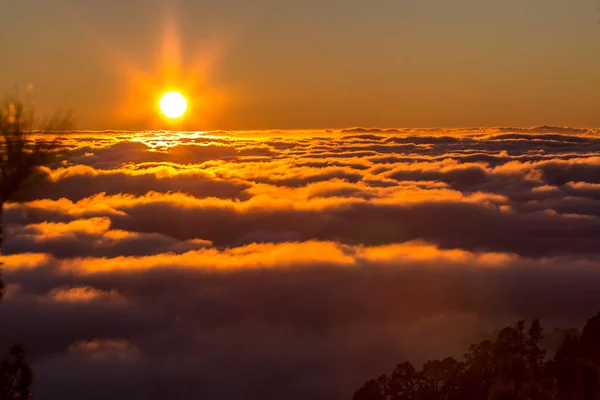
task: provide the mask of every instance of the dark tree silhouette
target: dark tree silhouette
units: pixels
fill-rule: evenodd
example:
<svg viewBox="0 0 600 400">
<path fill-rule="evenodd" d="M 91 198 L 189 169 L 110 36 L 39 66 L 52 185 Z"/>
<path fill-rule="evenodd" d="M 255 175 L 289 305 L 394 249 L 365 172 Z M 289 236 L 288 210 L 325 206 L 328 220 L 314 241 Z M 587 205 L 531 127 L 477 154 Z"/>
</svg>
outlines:
<svg viewBox="0 0 600 400">
<path fill-rule="evenodd" d="M 27 112 L 23 104 L 16 102 L 7 102 L 0 109 L 0 255 L 3 251 L 3 240 L 4 228 L 2 219 L 4 208 L 8 202 L 17 200 L 19 192 L 32 181 L 39 166 L 45 165 L 51 162 L 54 154 L 55 142 L 48 140 L 41 135 L 37 138 L 33 137 L 34 121 L 33 112 Z M 9 399 L 26 399 L 30 397 L 30 391 L 33 380 L 33 373 L 26 361 L 24 348 L 20 345 L 15 345 L 10 348 L 7 358 L 0 362 L 0 400 Z M 66 129 L 70 124 L 70 114 L 58 114 L 41 123 L 42 133 L 52 131 Z M 4 292 L 4 285 L 0 275 L 0 301 Z"/>
<path fill-rule="evenodd" d="M 26 360 L 25 350 L 22 345 L 16 344 L 9 349 L 8 357 L 0 363 L 0 399 L 4 400 L 13 399 L 28 399 L 31 395 L 31 387 L 33 383 L 33 372 Z"/>
<path fill-rule="evenodd" d="M 409 362 L 400 363 L 391 373 L 369 381 L 355 393 L 353 400 L 600 400 L 600 313 L 588 321 L 579 337 L 573 330 L 568 331 L 552 359 L 546 358 L 546 351 L 542 348 L 543 330 L 539 320 L 534 320 L 527 331 L 522 320 L 513 326 L 502 329 L 494 340 L 487 340 L 470 346 L 462 361 L 451 358 L 427 361 L 419 371 Z"/>
<path fill-rule="evenodd" d="M 384 375 L 377 379 L 373 379 L 366 382 L 364 386 L 357 391 L 353 397 L 353 400 L 387 400 L 387 377 Z"/>
<path fill-rule="evenodd" d="M 0 252 L 2 251 L 4 230 L 2 218 L 5 205 L 11 201 L 16 201 L 21 190 L 33 180 L 39 167 L 51 163 L 55 155 L 56 142 L 47 138 L 43 133 L 64 130 L 72 125 L 71 115 L 67 113 L 57 113 L 53 116 L 36 124 L 32 111 L 27 109 L 21 102 L 5 102 L 0 109 Z M 34 137 L 33 132 L 34 128 L 40 128 L 38 136 Z"/>
</svg>

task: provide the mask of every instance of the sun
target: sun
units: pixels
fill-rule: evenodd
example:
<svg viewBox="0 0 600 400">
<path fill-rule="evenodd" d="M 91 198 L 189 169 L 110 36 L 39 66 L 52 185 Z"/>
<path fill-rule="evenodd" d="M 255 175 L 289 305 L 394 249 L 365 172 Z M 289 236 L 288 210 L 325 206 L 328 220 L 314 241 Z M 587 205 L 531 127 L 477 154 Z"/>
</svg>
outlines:
<svg viewBox="0 0 600 400">
<path fill-rule="evenodd" d="M 187 111 L 188 105 L 186 98 L 182 94 L 178 92 L 173 91 L 165 93 L 160 99 L 159 105 L 161 112 L 168 118 L 172 119 L 176 119 L 182 117 L 185 113 Z"/>
</svg>

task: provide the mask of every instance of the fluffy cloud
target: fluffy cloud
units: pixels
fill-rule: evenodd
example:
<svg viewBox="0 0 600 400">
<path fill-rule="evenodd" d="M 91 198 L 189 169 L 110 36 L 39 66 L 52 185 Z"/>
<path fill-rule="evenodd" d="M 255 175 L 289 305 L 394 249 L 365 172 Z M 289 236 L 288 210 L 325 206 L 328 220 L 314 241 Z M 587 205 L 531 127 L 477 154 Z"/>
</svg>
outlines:
<svg viewBox="0 0 600 400">
<path fill-rule="evenodd" d="M 515 318 L 539 316 L 551 324 L 580 324 L 599 302 L 597 259 L 570 258 L 529 259 L 502 253 L 474 253 L 461 250 L 444 250 L 419 242 L 371 247 L 312 242 L 252 245 L 225 250 L 205 249 L 182 254 L 136 257 L 61 259 L 33 256 L 27 263 L 19 256 L 6 258 L 6 277 L 11 286 L 18 287 L 3 306 L 0 321 L 11 328 L 0 333 L 0 340 L 9 341 L 17 337 L 27 342 L 38 368 L 39 395 L 55 397 L 70 379 L 79 393 L 89 390 L 91 398 L 103 398 L 113 391 L 112 381 L 129 393 L 147 393 L 148 376 L 157 384 L 156 397 L 167 394 L 169 385 L 175 383 L 183 391 L 175 396 L 183 399 L 188 392 L 198 396 L 227 398 L 254 397 L 267 389 L 273 397 L 304 398 L 348 398 L 353 387 L 366 377 L 406 357 L 421 361 L 443 352 L 458 355 L 466 343 Z M 445 332 L 442 347 L 439 332 Z"/>
<path fill-rule="evenodd" d="M 598 269 L 600 233 L 600 137 L 596 131 L 556 127 L 447 130 L 375 129 L 365 128 L 323 132 L 96 133 L 84 132 L 64 137 L 63 164 L 41 171 L 39 179 L 23 196 L 23 203 L 7 205 L 4 270 L 7 292 L 0 311 L 0 343 L 25 342 L 37 375 L 36 395 L 41 398 L 145 398 L 285 398 L 346 399 L 367 378 L 387 370 L 406 357 L 418 363 L 432 357 L 460 355 L 465 345 L 516 319 L 540 317 L 548 328 L 580 325 L 600 304 Z"/>
</svg>

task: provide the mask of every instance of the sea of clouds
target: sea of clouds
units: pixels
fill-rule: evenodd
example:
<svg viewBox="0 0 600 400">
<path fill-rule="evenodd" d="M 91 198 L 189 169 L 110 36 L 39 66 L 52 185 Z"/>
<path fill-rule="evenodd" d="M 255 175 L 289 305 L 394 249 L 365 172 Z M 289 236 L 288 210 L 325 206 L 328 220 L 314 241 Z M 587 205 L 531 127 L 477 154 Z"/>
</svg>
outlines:
<svg viewBox="0 0 600 400">
<path fill-rule="evenodd" d="M 0 344 L 25 343 L 36 374 L 35 396 L 44 399 L 347 399 L 366 380 L 389 370 L 405 358 L 418 364 L 432 357 L 460 356 L 468 344 L 515 320 L 539 317 L 546 328 L 580 326 L 600 308 L 600 136 L 597 131 L 557 127 L 444 130 L 373 129 L 359 128 L 332 131 L 199 133 L 155 132 L 78 132 L 61 137 L 63 163 L 43 170 L 37 182 L 6 210 L 4 275 L 8 290 L 0 309 Z"/>
</svg>

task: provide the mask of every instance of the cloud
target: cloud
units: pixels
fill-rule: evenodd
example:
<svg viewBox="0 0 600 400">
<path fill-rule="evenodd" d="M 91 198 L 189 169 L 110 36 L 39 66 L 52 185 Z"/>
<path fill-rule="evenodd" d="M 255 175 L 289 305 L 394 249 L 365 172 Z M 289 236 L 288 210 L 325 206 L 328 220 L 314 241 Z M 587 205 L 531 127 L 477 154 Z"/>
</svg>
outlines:
<svg viewBox="0 0 600 400">
<path fill-rule="evenodd" d="M 66 259 L 36 258 L 36 266 L 22 269 L 20 258 L 6 258 L 6 280 L 22 288 L 4 303 L 0 321 L 13 327 L 0 333 L 2 342 L 16 336 L 27 342 L 36 366 L 40 396 L 57 396 L 70 378 L 78 390 L 100 398 L 122 384 L 126 390 L 146 393 L 147 398 L 159 398 L 170 392 L 170 383 L 193 395 L 226 398 L 254 396 L 268 388 L 273 397 L 304 398 L 346 398 L 365 377 L 406 357 L 421 361 L 440 353 L 460 355 L 464 345 L 517 316 L 540 316 L 549 324 L 581 323 L 599 302 L 597 260 L 571 257 L 534 260 L 503 253 L 475 253 L 462 250 L 445 250 L 420 242 L 375 247 L 353 246 L 316 242 L 251 245 L 224 250 L 206 249 L 178 255 L 134 257 Z M 148 375 L 158 384 L 155 391 L 147 393 Z M 440 347 L 439 332 L 445 332 L 444 345 Z M 58 285 L 70 281 L 70 290 Z"/>
<path fill-rule="evenodd" d="M 577 209 L 570 209 L 567 214 L 556 213 L 557 208 L 527 210 L 517 204 L 513 205 L 505 196 L 477 192 L 470 195 L 440 187 L 427 180 L 424 186 L 405 186 L 390 188 L 353 187 L 348 184 L 334 185 L 330 183 L 302 190 L 282 190 L 267 186 L 246 202 L 214 199 L 199 199 L 181 194 L 164 195 L 156 193 L 138 197 L 128 196 L 98 196 L 75 203 L 68 201 L 35 201 L 9 210 L 8 218 L 18 214 L 20 209 L 26 214 L 57 221 L 69 221 L 80 218 L 108 217 L 114 229 L 148 235 L 160 235 L 182 241 L 197 239 L 207 240 L 218 246 L 239 245 L 243 237 L 255 239 L 268 233 L 271 241 L 288 240 L 291 231 L 298 240 L 320 239 L 352 244 L 361 243 L 375 245 L 422 239 L 436 243 L 445 248 L 463 248 L 469 250 L 506 251 L 531 256 L 567 254 L 597 254 L 599 250 L 595 244 L 600 238 L 600 220 L 589 217 L 589 205 L 579 213 Z"/>
<path fill-rule="evenodd" d="M 100 191 L 109 194 L 125 194 L 143 195 L 151 191 L 170 192 L 184 192 L 199 197 L 212 197 L 236 199 L 243 199 L 248 197 L 243 192 L 251 185 L 234 179 L 226 180 L 220 179 L 196 169 L 175 166 L 167 164 L 150 165 L 140 164 L 133 167 L 123 167 L 110 170 L 104 170 L 82 165 L 73 166 L 52 171 L 47 169 L 43 170 L 42 180 L 26 192 L 26 196 L 30 198 L 46 198 L 53 199 L 68 198 L 74 200 L 78 200 L 95 195 Z"/>
<path fill-rule="evenodd" d="M 6 204 L 3 273 L 8 290 L 0 310 L 0 343 L 25 342 L 36 373 L 35 395 L 41 398 L 136 399 L 242 398 L 347 399 L 360 384 L 408 358 L 417 364 L 430 358 L 462 354 L 466 346 L 498 328 L 522 318 L 540 317 L 546 328 L 580 326 L 600 305 L 598 268 L 600 233 L 600 138 L 594 130 L 546 126 L 529 128 L 410 129 L 354 128 L 349 130 L 298 132 L 81 132 L 63 136 L 64 163 L 44 170 L 18 203 Z"/>
<path fill-rule="evenodd" d="M 105 340 L 93 339 L 88 341 L 78 341 L 71 344 L 67 350 L 68 354 L 77 358 L 81 357 L 89 360 L 93 362 L 100 362 L 107 361 L 118 364 L 134 362 L 139 356 L 139 350 L 134 347 L 128 342 L 124 340 Z"/>
<path fill-rule="evenodd" d="M 69 287 L 53 289 L 49 294 L 49 296 L 53 301 L 73 303 L 94 301 L 107 299 L 119 301 L 123 298 L 118 293 L 113 290 L 108 292 L 101 291 L 92 287 L 84 286 L 82 287 Z"/>
<path fill-rule="evenodd" d="M 576 128 L 571 127 L 553 126 L 538 126 L 540 127 L 522 128 L 518 128 L 504 127 L 496 128 L 496 131 L 503 132 L 511 132 L 534 133 L 555 133 L 573 135 L 579 135 L 588 133 L 590 131 L 588 129 Z"/>
<path fill-rule="evenodd" d="M 59 222 L 44 222 L 9 229 L 8 238 L 5 242 L 4 247 L 5 254 L 10 254 L 28 252 L 36 252 L 49 253 L 60 258 L 95 255 L 100 256 L 133 255 L 159 254 L 167 252 L 180 253 L 195 249 L 206 247 L 212 245 L 208 241 L 197 239 L 192 239 L 181 241 L 168 236 L 155 233 L 139 233 L 113 229 L 110 228 L 111 222 L 109 218 L 99 217 L 100 218 L 77 219 L 65 223 Z"/>
</svg>

